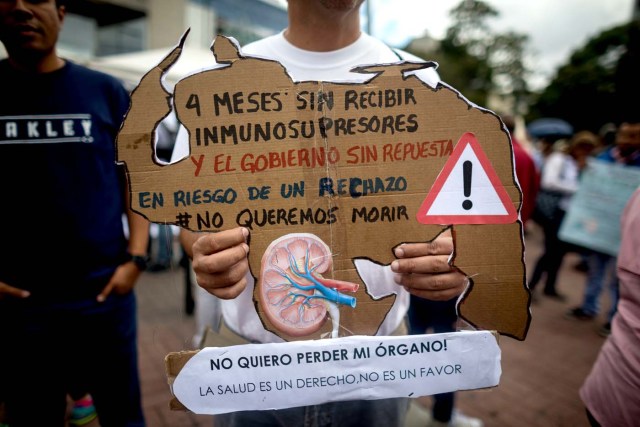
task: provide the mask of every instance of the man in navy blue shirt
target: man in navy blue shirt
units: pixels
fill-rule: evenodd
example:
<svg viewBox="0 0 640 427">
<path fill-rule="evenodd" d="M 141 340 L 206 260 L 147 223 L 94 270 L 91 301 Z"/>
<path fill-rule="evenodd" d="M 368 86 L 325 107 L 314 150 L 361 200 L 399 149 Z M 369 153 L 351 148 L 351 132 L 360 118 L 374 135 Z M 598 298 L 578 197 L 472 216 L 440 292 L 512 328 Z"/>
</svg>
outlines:
<svg viewBox="0 0 640 427">
<path fill-rule="evenodd" d="M 7 424 L 13 426 L 64 426 L 67 392 L 80 389 L 92 394 L 101 426 L 144 426 L 137 362 L 136 304 L 133 288 L 144 266 L 148 240 L 148 221 L 129 210 L 124 175 L 115 162 L 115 139 L 129 104 L 128 93 L 118 81 L 108 75 L 87 69 L 57 56 L 56 45 L 65 15 L 65 7 L 60 0 L 2 0 L 0 4 L 0 38 L 10 57 L 0 62 L 0 191 L 3 202 L 0 217 L 3 228 L 0 250 L 0 400 L 4 399 Z M 123 216 L 128 219 L 128 235 L 123 224 Z"/>
</svg>

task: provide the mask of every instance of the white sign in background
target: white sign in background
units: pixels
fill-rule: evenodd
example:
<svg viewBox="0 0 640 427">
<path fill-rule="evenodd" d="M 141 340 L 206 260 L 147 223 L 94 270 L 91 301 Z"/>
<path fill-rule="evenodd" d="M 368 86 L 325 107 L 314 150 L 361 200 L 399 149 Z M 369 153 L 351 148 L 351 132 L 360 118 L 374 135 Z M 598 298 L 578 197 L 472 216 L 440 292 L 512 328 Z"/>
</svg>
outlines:
<svg viewBox="0 0 640 427">
<path fill-rule="evenodd" d="M 347 400 L 367 400 L 398 397 L 415 397 L 454 391 L 493 387 L 498 385 L 501 372 L 501 353 L 495 336 L 489 331 L 463 331 L 454 333 L 384 337 L 370 336 L 356 336 L 331 339 L 268 344 L 254 344 L 226 347 L 208 347 L 201 350 L 188 361 L 177 376 L 172 386 L 175 397 L 188 409 L 197 414 L 217 414 L 245 410 L 278 409 Z"/>
</svg>

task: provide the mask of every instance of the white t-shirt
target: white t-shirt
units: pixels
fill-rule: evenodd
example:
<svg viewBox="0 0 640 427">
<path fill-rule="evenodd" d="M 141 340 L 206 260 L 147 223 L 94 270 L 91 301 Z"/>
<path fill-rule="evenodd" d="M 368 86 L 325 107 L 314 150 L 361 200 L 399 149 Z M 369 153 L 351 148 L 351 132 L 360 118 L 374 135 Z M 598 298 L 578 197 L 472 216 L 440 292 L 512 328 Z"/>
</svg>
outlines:
<svg viewBox="0 0 640 427">
<path fill-rule="evenodd" d="M 559 151 L 555 151 L 548 156 L 544 163 L 541 179 L 540 187 L 549 190 L 559 192 L 564 194 L 559 203 L 560 208 L 567 211 L 570 205 L 572 197 L 579 187 L 579 171 L 577 163 L 573 157 L 568 154 Z"/>
<path fill-rule="evenodd" d="M 361 83 L 371 79 L 373 75 L 350 72 L 356 66 L 394 63 L 403 60 L 420 62 L 424 60 L 405 52 L 394 50 L 382 42 L 364 33 L 352 44 L 339 50 L 328 52 L 313 52 L 300 49 L 289 43 L 285 38 L 282 32 L 247 45 L 241 49 L 241 54 L 275 60 L 281 63 L 294 81 L 309 81 L 350 82 Z M 222 312 L 225 323 L 235 332 L 251 341 L 266 343 L 283 341 L 280 337 L 264 329 L 253 304 L 254 279 L 248 274 L 248 286 L 240 296 L 232 300 L 222 300 Z M 399 327 L 408 309 L 409 303 L 409 294 L 393 281 L 393 274 L 388 266 L 384 267 L 372 263 L 366 266 L 355 265 L 367 286 L 368 293 L 375 298 L 392 293 L 397 294 L 395 303 L 379 329 L 377 335 L 389 335 Z M 172 163 L 189 155 L 188 133 L 182 127 L 178 134 L 172 157 Z M 433 67 L 408 73 L 408 75 L 414 74 L 429 86 L 434 87 L 439 83 L 439 76 Z"/>
</svg>

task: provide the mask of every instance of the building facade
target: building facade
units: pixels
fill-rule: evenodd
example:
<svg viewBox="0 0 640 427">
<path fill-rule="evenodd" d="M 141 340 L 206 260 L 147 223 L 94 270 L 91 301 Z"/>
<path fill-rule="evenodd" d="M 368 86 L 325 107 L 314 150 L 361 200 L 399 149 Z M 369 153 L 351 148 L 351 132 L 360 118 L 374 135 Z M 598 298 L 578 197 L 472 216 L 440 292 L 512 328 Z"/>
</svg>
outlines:
<svg viewBox="0 0 640 427">
<path fill-rule="evenodd" d="M 108 1 L 90 0 L 67 0 L 65 24 L 58 45 L 61 55 L 83 62 L 87 62 L 100 57 L 175 46 L 183 33 L 190 28 L 188 46 L 200 48 L 208 48 L 217 33 L 236 38 L 242 44 L 273 34 L 285 28 L 287 24 L 286 2 L 273 0 L 115 0 Z M 0 56 L 7 55 L 3 50 Z"/>
</svg>

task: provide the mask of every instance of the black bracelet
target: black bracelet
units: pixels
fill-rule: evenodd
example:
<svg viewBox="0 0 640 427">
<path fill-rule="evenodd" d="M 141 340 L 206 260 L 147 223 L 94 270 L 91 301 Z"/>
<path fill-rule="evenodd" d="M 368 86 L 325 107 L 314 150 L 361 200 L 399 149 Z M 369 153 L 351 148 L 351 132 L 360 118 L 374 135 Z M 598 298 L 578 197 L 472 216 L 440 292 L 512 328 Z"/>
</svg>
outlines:
<svg viewBox="0 0 640 427">
<path fill-rule="evenodd" d="M 147 268 L 149 260 L 149 257 L 145 255 L 136 255 L 128 254 L 129 258 L 129 261 L 132 261 L 140 271 L 145 271 Z"/>
</svg>

